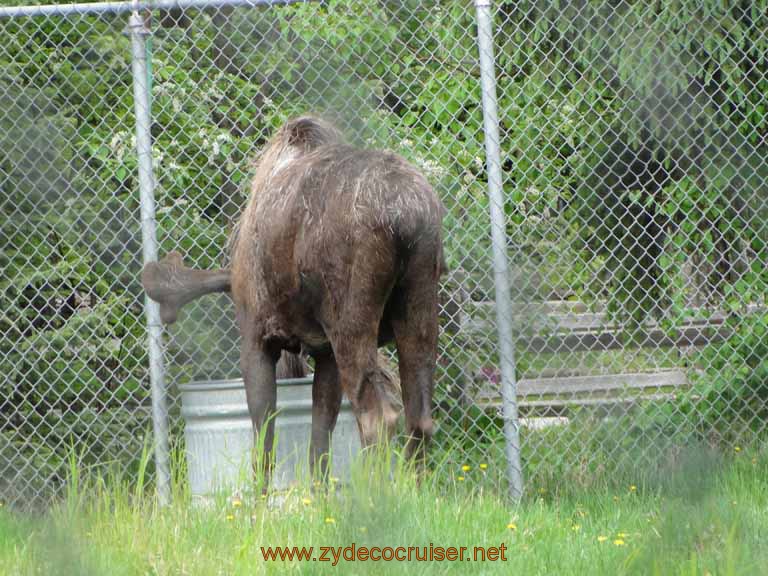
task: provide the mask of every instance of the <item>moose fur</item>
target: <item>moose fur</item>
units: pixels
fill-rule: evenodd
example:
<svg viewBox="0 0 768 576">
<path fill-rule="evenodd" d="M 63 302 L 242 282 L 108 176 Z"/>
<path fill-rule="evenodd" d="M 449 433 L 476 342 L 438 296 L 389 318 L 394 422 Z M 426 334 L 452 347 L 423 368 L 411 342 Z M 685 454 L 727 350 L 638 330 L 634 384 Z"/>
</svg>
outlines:
<svg viewBox="0 0 768 576">
<path fill-rule="evenodd" d="M 192 269 L 185 266 L 181 255 L 177 252 L 170 252 L 160 261 L 147 264 L 142 272 L 142 284 L 149 297 L 159 303 L 161 319 L 165 324 L 171 324 L 176 321 L 184 305 L 204 295 L 215 293 L 229 293 L 231 284 L 229 269 L 209 270 Z M 375 374 L 372 380 L 378 395 L 388 406 L 387 410 L 398 414 L 402 412 L 401 391 L 399 378 L 387 355 L 380 351 Z M 276 377 L 280 379 L 301 378 L 306 377 L 310 370 L 306 355 L 283 351 L 276 367 Z M 390 435 L 394 430 L 387 430 Z"/>
<path fill-rule="evenodd" d="M 231 276 L 216 281 L 229 284 L 241 335 L 240 361 L 251 418 L 257 432 L 268 421 L 263 444 L 268 451 L 273 439 L 272 419 L 267 420 L 276 407 L 276 364 L 283 350 L 295 353 L 304 351 L 315 359 L 311 449 L 313 464 L 327 452 L 343 393 L 350 399 L 364 446 L 375 441 L 382 429 L 390 429 L 398 415 L 374 384 L 378 346 L 394 340 L 397 350 L 409 454 L 421 453 L 433 430 L 431 411 L 438 328 L 438 280 L 444 268 L 441 231 L 442 205 L 426 179 L 404 159 L 390 152 L 359 149 L 345 143 L 333 125 L 307 115 L 287 122 L 268 143 L 257 161 L 249 200 L 231 240 Z"/>
</svg>

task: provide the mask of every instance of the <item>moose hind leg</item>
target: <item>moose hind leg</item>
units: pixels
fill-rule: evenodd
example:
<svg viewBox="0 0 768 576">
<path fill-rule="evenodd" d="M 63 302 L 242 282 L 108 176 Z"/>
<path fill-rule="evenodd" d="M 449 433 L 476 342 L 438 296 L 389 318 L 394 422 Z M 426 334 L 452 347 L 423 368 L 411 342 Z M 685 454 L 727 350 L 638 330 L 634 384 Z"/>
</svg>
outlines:
<svg viewBox="0 0 768 576">
<path fill-rule="evenodd" d="M 322 479 L 327 479 L 330 466 L 328 459 L 329 445 L 339 412 L 342 398 L 342 394 L 337 366 L 332 354 L 315 357 L 315 371 L 312 392 L 312 429 L 310 453 L 310 462 L 313 475 L 319 474 Z"/>
<path fill-rule="evenodd" d="M 254 436 L 254 454 L 256 458 L 255 464 L 259 464 L 264 476 L 263 489 L 268 486 L 271 473 L 271 459 L 274 437 L 274 416 L 276 408 L 276 384 L 275 373 L 277 358 L 277 354 L 267 348 L 263 343 L 254 341 L 251 337 L 244 333 L 241 346 L 241 356 L 240 360 L 248 407 L 253 426 Z M 254 467 L 254 472 L 258 475 L 259 469 Z M 258 452 L 260 445 L 262 450 Z"/>
<path fill-rule="evenodd" d="M 398 356 L 407 434 L 406 451 L 408 455 L 423 458 L 433 430 L 432 403 L 437 347 L 438 325 L 437 321 L 438 305 L 436 267 L 426 254 L 424 258 L 413 257 L 403 278 L 393 295 L 395 305 L 392 310 L 392 323 Z"/>
</svg>

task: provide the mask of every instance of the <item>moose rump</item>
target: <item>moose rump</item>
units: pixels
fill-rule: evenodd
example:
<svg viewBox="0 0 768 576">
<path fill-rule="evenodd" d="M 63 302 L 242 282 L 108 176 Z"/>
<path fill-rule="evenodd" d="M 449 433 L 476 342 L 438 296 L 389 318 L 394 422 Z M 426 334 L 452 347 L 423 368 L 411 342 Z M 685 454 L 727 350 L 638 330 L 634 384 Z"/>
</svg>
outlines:
<svg viewBox="0 0 768 576">
<path fill-rule="evenodd" d="M 358 149 L 344 143 L 333 126 L 313 117 L 302 117 L 286 123 L 269 143 L 258 162 L 248 202 L 232 240 L 231 289 L 242 338 L 241 366 L 255 431 L 261 430 L 266 418 L 275 408 L 275 364 L 281 350 L 308 352 L 314 359 L 312 461 L 326 452 L 344 391 L 353 406 L 363 444 L 373 443 L 382 426 L 390 428 L 397 416 L 370 382 L 377 365 L 377 346 L 394 339 L 396 343 L 410 454 L 432 433 L 431 405 L 437 341 L 438 281 L 442 270 L 441 203 L 424 177 L 401 157 L 388 152 Z M 264 446 L 272 445 L 272 429 L 267 425 Z"/>
</svg>

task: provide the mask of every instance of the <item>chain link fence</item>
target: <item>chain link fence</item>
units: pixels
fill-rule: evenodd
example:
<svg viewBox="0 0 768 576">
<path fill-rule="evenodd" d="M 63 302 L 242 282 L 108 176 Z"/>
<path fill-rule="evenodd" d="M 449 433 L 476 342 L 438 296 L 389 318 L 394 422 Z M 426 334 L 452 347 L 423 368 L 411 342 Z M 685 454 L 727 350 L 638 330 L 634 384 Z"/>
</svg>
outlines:
<svg viewBox="0 0 768 576">
<path fill-rule="evenodd" d="M 291 116 L 313 110 L 335 121 L 355 144 L 393 149 L 421 168 L 445 203 L 444 236 L 449 273 L 443 283 L 432 464 L 450 482 L 506 489 L 505 436 L 519 428 L 523 474 L 528 493 L 603 482 L 625 465 L 655 467 L 694 445 L 740 448 L 765 433 L 768 413 L 768 312 L 766 306 L 768 250 L 767 73 L 768 19 L 765 3 L 674 2 L 496 2 L 492 4 L 499 158 L 487 156 L 476 11 L 469 1 L 337 2 L 164 5 L 145 11 L 157 233 L 160 256 L 177 249 L 190 267 L 211 268 L 226 265 L 226 240 L 246 199 L 251 160 L 273 131 Z M 0 267 L 0 498 L 18 504 L 54 495 L 66 480 L 67 457 L 74 450 L 86 465 L 135 470 L 152 425 L 144 297 L 139 281 L 142 245 L 130 37 L 126 33 L 129 4 L 92 4 L 41 15 L 0 7 Z M 229 299 L 208 297 L 191 305 L 162 339 L 172 438 L 180 437 L 176 385 L 195 380 L 239 377 L 237 332 Z M 501 375 L 489 208 L 489 165 L 500 169 L 513 353 L 512 374 Z M 515 388 L 519 422 L 504 422 L 503 382 Z"/>
</svg>

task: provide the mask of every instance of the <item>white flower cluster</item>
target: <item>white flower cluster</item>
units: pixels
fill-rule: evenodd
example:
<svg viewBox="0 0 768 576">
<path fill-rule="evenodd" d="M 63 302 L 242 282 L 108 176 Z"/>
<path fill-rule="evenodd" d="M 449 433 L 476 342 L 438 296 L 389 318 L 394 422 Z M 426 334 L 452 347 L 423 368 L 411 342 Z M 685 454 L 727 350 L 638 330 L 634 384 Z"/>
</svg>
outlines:
<svg viewBox="0 0 768 576">
<path fill-rule="evenodd" d="M 435 160 L 423 157 L 417 154 L 410 154 L 410 156 L 418 166 L 429 181 L 434 182 L 438 181 L 445 177 L 448 172 L 445 167 Z M 413 141 L 407 138 L 400 141 L 400 149 L 411 152 L 414 146 Z"/>
<path fill-rule="evenodd" d="M 416 159 L 423 172 L 427 179 L 433 182 L 439 181 L 447 175 L 447 170 L 435 160 L 423 158 L 417 156 Z"/>
<path fill-rule="evenodd" d="M 167 198 L 170 202 L 169 205 L 164 206 L 157 208 L 157 214 L 163 214 L 171 212 L 174 208 L 181 207 L 188 204 L 190 202 L 186 199 L 182 198 Z"/>
<path fill-rule="evenodd" d="M 127 154 L 132 154 L 136 148 L 136 134 L 129 130 L 118 130 L 113 135 L 109 144 L 109 148 L 116 161 L 121 162 Z"/>
<path fill-rule="evenodd" d="M 221 71 L 212 81 L 202 86 L 206 86 L 203 92 L 203 97 L 210 102 L 217 102 L 223 99 L 226 95 L 218 88 L 218 82 L 225 80 L 224 74 Z M 200 84 L 195 87 L 199 88 Z"/>
<path fill-rule="evenodd" d="M 223 144 L 233 144 L 234 140 L 231 134 L 227 132 L 220 131 L 211 136 L 206 133 L 205 129 L 201 128 L 199 134 L 202 140 L 202 149 L 206 152 L 209 162 L 216 160 L 220 160 L 221 150 Z"/>
<path fill-rule="evenodd" d="M 559 111 L 560 120 L 562 124 L 569 127 L 573 126 L 576 120 L 576 114 L 577 110 L 571 103 L 566 100 L 562 104 L 559 108 L 558 113 Z"/>
</svg>

